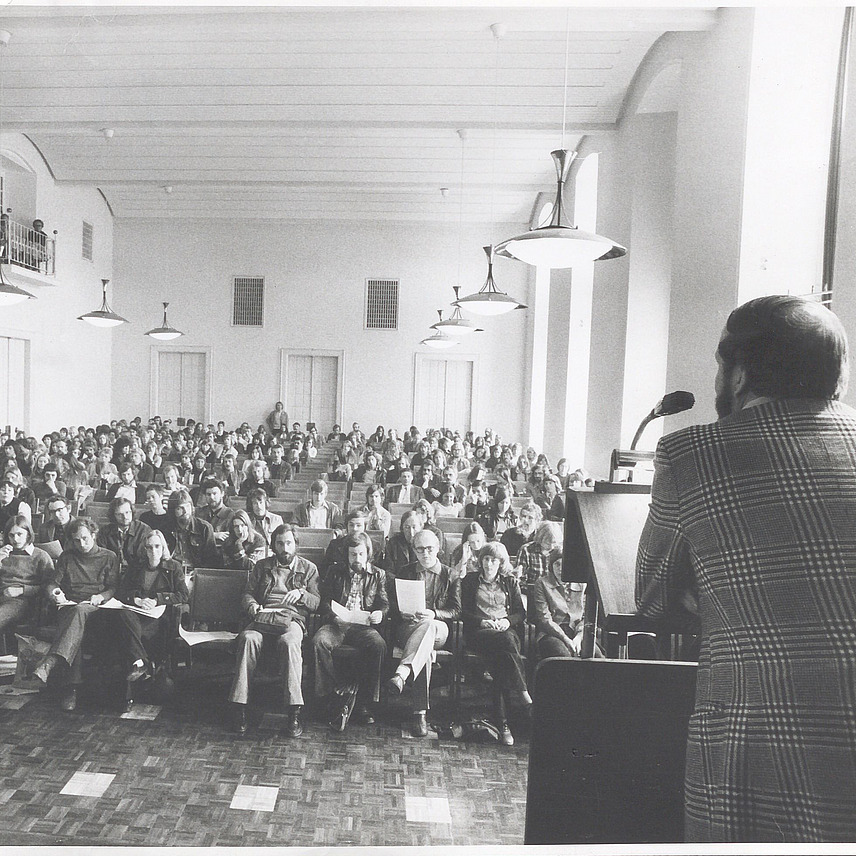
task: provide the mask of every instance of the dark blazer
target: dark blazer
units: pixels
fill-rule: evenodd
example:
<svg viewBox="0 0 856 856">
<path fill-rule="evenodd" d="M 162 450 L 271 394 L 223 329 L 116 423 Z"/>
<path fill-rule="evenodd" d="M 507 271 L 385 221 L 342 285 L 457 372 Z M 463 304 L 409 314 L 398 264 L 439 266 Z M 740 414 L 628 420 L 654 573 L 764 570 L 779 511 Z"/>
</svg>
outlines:
<svg viewBox="0 0 856 856">
<path fill-rule="evenodd" d="M 400 491 L 403 486 L 400 484 L 391 484 L 386 487 L 385 494 L 385 504 L 388 508 L 389 504 L 400 502 L 398 498 Z M 424 497 L 424 491 L 414 483 L 410 489 L 410 499 L 409 501 L 411 505 Z"/>
<path fill-rule="evenodd" d="M 130 525 L 124 537 L 120 539 L 118 527 L 115 523 L 107 524 L 98 530 L 96 539 L 99 546 L 106 548 L 116 554 L 123 568 L 131 565 L 145 562 L 145 539 L 153 531 L 148 525 L 139 520 L 132 520 Z"/>
<path fill-rule="evenodd" d="M 350 592 L 351 584 L 351 571 L 347 564 L 335 564 L 329 568 L 326 576 L 321 585 L 321 606 L 319 611 L 322 623 L 329 623 L 334 619 L 330 603 L 334 600 L 345 606 Z M 386 572 L 381 568 L 370 564 L 362 582 L 362 595 L 366 610 L 370 612 L 380 610 L 386 619 L 389 611 L 389 601 L 386 589 Z"/>
<path fill-rule="evenodd" d="M 470 636 L 479 630 L 481 618 L 476 611 L 476 604 L 477 592 L 481 574 L 475 572 L 465 576 L 461 581 L 461 615 L 465 637 Z M 500 574 L 497 578 L 506 596 L 507 618 L 512 628 L 518 630 L 524 625 L 526 611 L 522 599 L 518 581 L 513 577 L 507 574 Z"/>
<path fill-rule="evenodd" d="M 189 541 L 190 547 L 190 556 L 186 558 L 193 567 L 205 567 L 212 568 L 219 567 L 219 559 L 213 535 L 213 529 L 209 523 L 194 516 L 190 523 Z M 173 544 L 177 544 L 179 536 L 177 523 L 172 532 Z M 174 551 L 174 546 L 170 544 L 170 549 Z M 164 534 L 169 538 L 169 533 Z"/>
<path fill-rule="evenodd" d="M 144 588 L 144 577 L 148 567 L 145 562 L 130 567 L 121 583 L 118 595 L 119 599 L 128 604 L 133 604 L 135 598 L 154 598 L 159 605 L 173 605 L 189 603 L 189 595 L 184 572 L 180 563 L 170 559 L 164 559 L 158 568 L 154 582 L 149 588 Z"/>
<path fill-rule="evenodd" d="M 644 616 L 680 615 L 696 597 L 701 636 L 695 711 L 690 721 L 686 765 L 686 832 L 688 841 L 856 841 L 856 741 L 854 737 L 856 652 L 856 411 L 839 403 L 811 400 L 784 400 L 747 408 L 711 424 L 693 426 L 665 437 L 658 444 L 650 509 L 640 542 L 637 563 L 637 607 Z"/>
<path fill-rule="evenodd" d="M 384 558 L 384 567 L 391 572 L 397 573 L 404 567 L 417 561 L 417 556 L 411 545 L 407 541 L 402 533 L 398 532 L 391 536 L 387 543 Z"/>
</svg>

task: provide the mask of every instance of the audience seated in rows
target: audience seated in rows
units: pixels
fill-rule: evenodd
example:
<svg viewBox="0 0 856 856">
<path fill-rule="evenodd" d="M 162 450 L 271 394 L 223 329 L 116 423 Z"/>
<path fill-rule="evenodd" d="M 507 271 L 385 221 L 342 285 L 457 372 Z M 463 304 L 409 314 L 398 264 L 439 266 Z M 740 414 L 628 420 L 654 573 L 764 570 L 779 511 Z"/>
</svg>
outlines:
<svg viewBox="0 0 856 856">
<path fill-rule="evenodd" d="M 503 702 L 527 702 L 516 632 L 526 612 L 521 582 L 535 598 L 539 649 L 579 653 L 582 590 L 564 588 L 552 557 L 561 547 L 561 527 L 555 523 L 538 524 L 542 516 L 561 520 L 562 479 L 580 481 L 564 460 L 557 476 L 534 450 L 505 444 L 490 430 L 476 437 L 410 428 L 400 440 L 395 430 L 379 427 L 367 439 L 355 422 L 345 438 L 337 426 L 330 435 L 356 484 L 366 484 L 364 508 L 359 486 L 351 494 L 349 515 L 327 497 L 327 480 L 307 481 L 310 499 L 293 508 L 294 525 L 269 509 L 284 483 L 317 455 L 317 429 L 295 423 L 287 434 L 287 415 L 282 415 L 278 432 L 244 424 L 235 432 L 191 422 L 178 431 L 159 419 L 64 430 L 37 440 L 20 436 L 4 438 L 0 508 L 6 545 L 0 552 L 0 628 L 42 619 L 41 599 L 54 614 L 55 638 L 36 676 L 63 685 L 62 708 L 74 710 L 84 640 L 118 639 L 131 685 L 168 668 L 180 612 L 191 599 L 194 568 L 219 567 L 247 572 L 246 626 L 239 636 L 237 669 L 230 694 L 238 731 L 245 730 L 250 681 L 263 646 L 273 647 L 286 677 L 284 693 L 290 735 L 301 733 L 303 637 L 317 611 L 319 623 L 312 644 L 317 694 L 324 699 L 331 728 L 343 731 L 351 716 L 369 723 L 379 702 L 383 663 L 394 641 L 404 652 L 389 685 L 391 692 L 409 691 L 414 735 L 427 733 L 432 653 L 449 639 L 449 624 L 463 615 L 465 645 L 484 658 Z M 317 565 L 298 555 L 301 527 L 337 531 Z M 398 607 L 396 579 L 424 582 L 426 609 L 404 614 Z M 447 560 L 443 520 L 463 515 L 472 518 L 459 546 Z M 73 518 L 71 505 L 90 501 L 108 499 L 107 521 L 100 529 L 86 517 Z M 348 613 L 367 615 L 368 625 L 344 622 L 332 612 L 335 601 Z M 503 706 L 493 711 L 504 742 L 512 741 Z M 114 597 L 147 613 L 99 608 Z M 408 505 L 394 534 L 389 505 Z M 516 517 L 511 499 L 522 492 L 533 498 Z M 29 523 L 36 508 L 43 514 L 37 540 Z M 333 652 L 342 647 L 353 652 L 344 668 Z M 56 563 L 35 544 L 36 540 L 60 552 Z M 226 499 L 245 495 L 246 509 L 231 508 Z M 367 532 L 382 535 L 377 556 Z M 170 607 L 154 617 L 153 608 Z"/>
</svg>

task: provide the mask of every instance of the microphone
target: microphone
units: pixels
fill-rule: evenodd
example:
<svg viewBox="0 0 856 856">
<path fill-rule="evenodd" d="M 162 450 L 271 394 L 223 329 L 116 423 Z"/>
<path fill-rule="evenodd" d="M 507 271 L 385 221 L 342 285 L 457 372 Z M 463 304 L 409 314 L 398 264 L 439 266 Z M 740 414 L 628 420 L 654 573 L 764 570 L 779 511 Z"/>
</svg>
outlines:
<svg viewBox="0 0 856 856">
<path fill-rule="evenodd" d="M 664 396 L 644 419 L 635 433 L 630 449 L 635 450 L 638 441 L 647 425 L 656 418 L 672 415 L 691 409 L 694 405 L 695 399 L 692 393 L 685 391 L 675 391 Z"/>
</svg>

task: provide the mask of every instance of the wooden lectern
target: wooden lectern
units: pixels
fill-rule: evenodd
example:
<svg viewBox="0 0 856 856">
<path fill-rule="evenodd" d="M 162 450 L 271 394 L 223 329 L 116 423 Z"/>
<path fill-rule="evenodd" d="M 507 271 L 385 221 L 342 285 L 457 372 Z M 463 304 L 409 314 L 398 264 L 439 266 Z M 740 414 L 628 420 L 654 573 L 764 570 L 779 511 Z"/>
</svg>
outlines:
<svg viewBox="0 0 856 856">
<path fill-rule="evenodd" d="M 586 623 L 582 659 L 558 658 L 544 660 L 537 668 L 533 688 L 534 703 L 525 838 L 525 844 L 615 844 L 683 841 L 683 783 L 688 721 L 694 705 L 696 664 L 614 659 L 591 659 L 599 610 L 602 616 L 604 633 L 618 633 L 620 653 L 626 654 L 628 632 L 672 632 L 661 623 L 635 617 L 635 567 L 638 542 L 648 513 L 649 493 L 609 486 L 599 491 L 567 491 L 563 576 L 566 581 L 586 583 Z"/>
<path fill-rule="evenodd" d="M 626 658 L 628 633 L 639 632 L 655 633 L 662 638 L 680 634 L 697 632 L 693 617 L 686 620 L 651 620 L 635 616 L 635 568 L 638 545 L 647 515 L 650 498 L 650 486 L 641 493 L 635 484 L 632 491 L 607 483 L 599 490 L 590 491 L 568 490 L 566 497 L 565 541 L 563 555 L 563 577 L 565 581 L 587 583 L 585 627 L 581 656 L 585 658 L 592 656 L 597 624 L 599 620 L 604 634 L 616 634 L 618 638 L 618 657 Z"/>
</svg>

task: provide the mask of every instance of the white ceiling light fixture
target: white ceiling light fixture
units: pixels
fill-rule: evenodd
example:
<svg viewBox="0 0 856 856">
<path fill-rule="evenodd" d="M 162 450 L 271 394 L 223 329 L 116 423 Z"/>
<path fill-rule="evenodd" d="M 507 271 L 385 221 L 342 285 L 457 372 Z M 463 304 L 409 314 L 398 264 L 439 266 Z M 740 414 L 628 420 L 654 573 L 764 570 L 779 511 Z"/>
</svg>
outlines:
<svg viewBox="0 0 856 856">
<path fill-rule="evenodd" d="M 78 316 L 78 320 L 85 321 L 93 326 L 105 328 L 118 326 L 122 324 L 129 323 L 125 318 L 112 311 L 107 301 L 106 293 L 108 284 L 110 280 L 106 279 L 102 279 L 102 302 L 101 307 L 97 310 Z"/>
<path fill-rule="evenodd" d="M 167 308 L 170 302 L 163 302 L 163 318 L 162 325 L 146 332 L 145 335 L 158 340 L 169 340 L 184 336 L 183 332 L 169 325 L 167 318 Z"/>
<path fill-rule="evenodd" d="M 526 309 L 526 305 L 519 302 L 497 288 L 493 276 L 493 268 L 494 246 L 490 245 L 483 248 L 488 258 L 488 273 L 485 283 L 479 291 L 461 298 L 457 296 L 453 304 L 456 308 L 461 308 L 476 315 L 487 316 L 496 316 L 508 313 L 516 309 Z M 490 222 L 493 222 L 495 181 L 497 95 L 498 89 L 499 42 L 506 32 L 506 25 L 497 23 L 490 26 L 494 36 L 495 46 L 493 133 L 491 182 Z"/>
<path fill-rule="evenodd" d="M 0 307 L 4 307 L 11 306 L 29 299 L 36 299 L 34 295 L 27 291 L 5 281 L 2 271 L 2 262 L 7 256 L 5 243 L 0 246 L 0 274 Z"/>
<path fill-rule="evenodd" d="M 499 243 L 496 248 L 497 255 L 522 261 L 530 265 L 551 268 L 569 268 L 577 264 L 621 257 L 627 253 L 626 248 L 607 238 L 593 233 L 582 231 L 567 221 L 563 200 L 564 186 L 577 153 L 566 150 L 564 146 L 566 124 L 570 10 L 566 15 L 566 35 L 561 148 L 552 152 L 557 174 L 557 189 L 551 217 L 547 224 Z"/>
<path fill-rule="evenodd" d="M 458 299 L 452 304 L 469 312 L 483 316 L 498 316 L 519 309 L 527 309 L 526 305 L 519 302 L 512 297 L 498 289 L 493 278 L 493 266 L 494 246 L 483 247 L 488 259 L 488 272 L 486 280 L 479 292 Z"/>
<path fill-rule="evenodd" d="M 445 320 L 442 319 L 442 312 L 440 320 L 430 327 L 432 329 L 440 331 L 454 338 L 458 338 L 467 337 L 473 333 L 478 332 L 484 332 L 484 330 L 472 322 L 462 316 L 460 307 L 457 302 L 460 298 L 459 296 L 460 286 L 454 286 L 453 289 L 455 293 L 454 310 L 451 316 Z"/>
<path fill-rule="evenodd" d="M 453 347 L 458 344 L 457 340 L 449 336 L 441 330 L 435 330 L 434 334 L 422 340 L 420 344 L 426 345 L 435 349 L 445 349 Z M 438 310 L 441 323 L 442 321 L 442 310 Z"/>
</svg>

